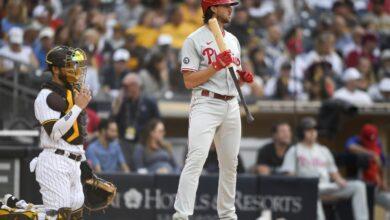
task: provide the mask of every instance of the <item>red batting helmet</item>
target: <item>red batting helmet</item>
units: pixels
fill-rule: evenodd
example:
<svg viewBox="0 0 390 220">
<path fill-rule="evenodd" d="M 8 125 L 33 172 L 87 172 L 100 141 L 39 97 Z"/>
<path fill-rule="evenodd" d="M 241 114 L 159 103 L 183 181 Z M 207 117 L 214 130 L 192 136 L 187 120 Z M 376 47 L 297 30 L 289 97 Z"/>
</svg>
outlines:
<svg viewBox="0 0 390 220">
<path fill-rule="evenodd" d="M 201 6 L 204 14 L 208 8 L 212 6 L 223 5 L 228 4 L 232 6 L 238 5 L 239 3 L 238 1 L 234 0 L 202 0 L 201 2 Z"/>
</svg>

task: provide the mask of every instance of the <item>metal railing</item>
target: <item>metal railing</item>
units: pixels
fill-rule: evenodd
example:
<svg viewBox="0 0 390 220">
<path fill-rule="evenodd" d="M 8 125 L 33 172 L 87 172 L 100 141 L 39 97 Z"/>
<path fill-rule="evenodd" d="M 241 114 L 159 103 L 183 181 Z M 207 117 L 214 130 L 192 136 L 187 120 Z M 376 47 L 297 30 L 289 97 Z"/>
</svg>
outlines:
<svg viewBox="0 0 390 220">
<path fill-rule="evenodd" d="M 9 114 L 2 114 L 0 119 L 7 123 L 12 125 L 14 122 L 18 122 L 25 119 L 22 119 L 29 114 L 24 111 L 20 108 L 25 105 L 25 109 L 30 109 L 34 99 L 38 93 L 38 90 L 33 88 L 33 82 L 38 81 L 42 71 L 36 68 L 31 64 L 19 61 L 4 55 L 0 55 L 0 59 L 7 60 L 13 62 L 14 68 L 4 73 L 0 74 L 0 94 L 4 100 L 2 100 L 1 104 L 4 112 L 6 112 Z M 21 66 L 27 68 L 27 73 L 21 73 Z M 23 78 L 25 80 L 20 80 Z"/>
</svg>

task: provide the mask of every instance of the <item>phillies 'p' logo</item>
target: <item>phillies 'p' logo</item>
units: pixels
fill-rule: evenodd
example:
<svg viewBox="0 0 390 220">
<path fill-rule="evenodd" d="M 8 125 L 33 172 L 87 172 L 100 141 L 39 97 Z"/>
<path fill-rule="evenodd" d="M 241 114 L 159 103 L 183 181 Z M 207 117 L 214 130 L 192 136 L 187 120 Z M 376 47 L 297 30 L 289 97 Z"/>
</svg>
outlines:
<svg viewBox="0 0 390 220">
<path fill-rule="evenodd" d="M 216 55 L 217 55 L 215 50 L 211 48 L 206 48 L 202 51 L 202 55 L 205 56 L 207 56 L 209 66 L 216 58 Z M 241 62 L 239 58 L 235 57 L 233 57 L 233 62 L 236 66 L 240 66 Z M 212 60 L 213 55 L 215 58 L 213 59 Z"/>
<path fill-rule="evenodd" d="M 202 55 L 205 56 L 207 56 L 208 62 L 208 64 L 211 64 L 212 62 L 212 56 L 216 56 L 216 51 L 214 49 L 210 48 L 206 48 L 202 51 Z"/>
</svg>

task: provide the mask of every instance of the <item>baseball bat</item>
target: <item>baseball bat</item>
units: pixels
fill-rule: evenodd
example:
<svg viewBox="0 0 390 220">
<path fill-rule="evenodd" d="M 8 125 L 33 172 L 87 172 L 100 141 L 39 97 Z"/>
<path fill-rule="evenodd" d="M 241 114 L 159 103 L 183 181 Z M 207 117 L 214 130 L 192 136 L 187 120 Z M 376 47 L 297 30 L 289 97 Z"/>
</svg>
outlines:
<svg viewBox="0 0 390 220">
<path fill-rule="evenodd" d="M 228 69 L 233 80 L 236 88 L 239 94 L 240 99 L 243 106 L 246 114 L 246 118 L 248 123 L 252 123 L 254 121 L 254 117 L 252 115 L 249 110 L 246 102 L 242 94 L 242 92 L 232 64 L 228 65 Z M 220 52 L 227 50 L 227 48 L 225 42 L 224 42 L 222 33 L 218 24 L 217 18 L 213 18 L 209 20 L 208 24 L 213 34 L 219 48 Z"/>
</svg>

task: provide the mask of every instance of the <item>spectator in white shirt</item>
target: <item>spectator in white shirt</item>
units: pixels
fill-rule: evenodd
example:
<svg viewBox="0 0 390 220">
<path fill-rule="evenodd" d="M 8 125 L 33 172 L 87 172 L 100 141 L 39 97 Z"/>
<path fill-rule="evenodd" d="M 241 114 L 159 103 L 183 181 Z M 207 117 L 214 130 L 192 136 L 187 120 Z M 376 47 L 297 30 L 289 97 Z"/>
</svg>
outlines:
<svg viewBox="0 0 390 220">
<path fill-rule="evenodd" d="M 278 57 L 282 56 L 285 49 L 284 42 L 283 44 L 282 37 L 282 33 L 281 29 L 278 25 L 274 24 L 276 25 L 272 25 L 267 28 L 266 39 L 265 38 L 263 44 L 265 48 L 266 56 L 271 60 L 272 64 L 273 65 L 274 65 Z"/>
<path fill-rule="evenodd" d="M 340 77 L 342 73 L 343 67 L 343 61 L 336 52 L 334 47 L 335 41 L 335 36 L 331 33 L 324 33 L 319 35 L 316 40 L 315 49 L 311 51 L 304 55 L 298 56 L 296 60 L 296 70 L 294 75 L 299 79 L 303 79 L 304 73 L 308 67 L 315 62 L 326 61 L 331 64 L 332 68 L 336 75 L 336 77 Z"/>
<path fill-rule="evenodd" d="M 350 181 L 346 181 L 339 173 L 333 157 L 328 148 L 317 143 L 317 138 L 318 134 L 317 129 L 317 123 L 314 118 L 306 117 L 299 123 L 298 134 L 300 141 L 294 146 L 290 147 L 285 156 L 282 166 L 280 170 L 291 175 L 296 175 L 302 177 L 319 177 L 319 192 L 320 196 L 327 196 L 339 198 L 352 198 L 352 207 L 355 220 L 368 220 L 369 218 L 368 208 L 366 194 L 366 187 L 360 180 Z M 319 199 L 317 207 L 317 220 L 325 220 L 325 218 L 321 202 Z"/>
<path fill-rule="evenodd" d="M 349 42 L 351 43 L 345 45 L 340 48 L 343 56 L 345 59 L 351 51 L 360 50 L 361 48 L 361 46 L 362 38 L 365 33 L 365 31 L 363 27 L 358 25 L 354 27 L 352 31 L 352 38 L 353 42 Z"/>
<path fill-rule="evenodd" d="M 273 77 L 267 81 L 264 91 L 264 95 L 268 98 L 272 99 L 285 100 L 293 100 L 294 98 L 301 99 L 306 99 L 307 97 L 303 90 L 303 86 L 301 82 L 297 80 L 292 77 L 291 65 L 288 61 L 281 65 L 280 73 L 276 75 L 278 76 Z"/>
<path fill-rule="evenodd" d="M 370 87 L 368 91 L 369 94 L 372 99 L 376 102 L 390 102 L 390 78 L 384 78 L 377 84 L 375 84 Z"/>
<path fill-rule="evenodd" d="M 31 72 L 32 69 L 37 69 L 39 66 L 38 60 L 36 58 L 31 47 L 23 45 L 23 37 L 24 33 L 22 29 L 18 27 L 12 27 L 8 33 L 8 40 L 9 44 L 7 44 L 0 49 L 0 55 L 5 56 L 0 58 L 0 72 L 3 73 L 12 71 L 16 66 L 13 60 L 23 63 L 20 67 L 18 71 L 25 73 Z M 30 67 L 27 65 L 31 65 Z"/>
<path fill-rule="evenodd" d="M 96 96 L 100 90 L 100 85 L 98 69 L 93 63 L 93 58 L 92 60 L 93 55 L 93 51 L 92 51 L 87 48 L 83 49 L 86 53 L 88 59 L 87 60 L 87 72 L 85 78 L 85 83 L 88 87 L 92 94 L 92 96 Z"/>
<path fill-rule="evenodd" d="M 361 75 L 357 69 L 353 68 L 349 68 L 344 72 L 343 77 L 344 87 L 343 87 L 336 91 L 333 97 L 334 98 L 343 100 L 355 105 L 360 106 L 365 106 L 370 105 L 373 103 L 370 97 L 367 92 L 359 90 L 359 80 L 361 80 Z"/>
<path fill-rule="evenodd" d="M 378 72 L 378 76 L 380 79 L 383 78 L 390 78 L 390 49 L 386 49 L 382 51 L 381 56 L 380 68 Z"/>
<path fill-rule="evenodd" d="M 115 11 L 120 24 L 126 28 L 130 28 L 136 25 L 141 16 L 145 10 L 143 5 L 142 5 L 140 0 L 126 0 L 124 4 L 118 4 Z"/>
</svg>

